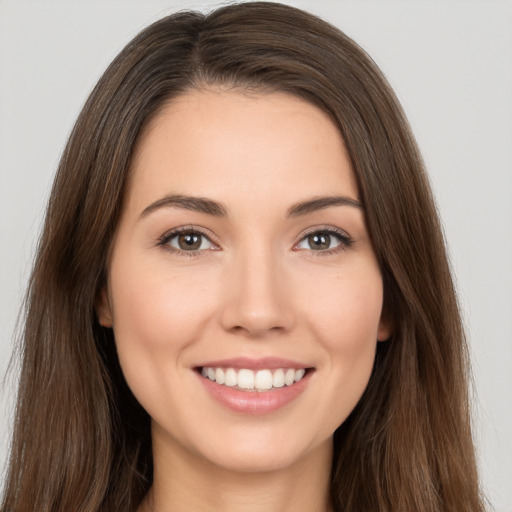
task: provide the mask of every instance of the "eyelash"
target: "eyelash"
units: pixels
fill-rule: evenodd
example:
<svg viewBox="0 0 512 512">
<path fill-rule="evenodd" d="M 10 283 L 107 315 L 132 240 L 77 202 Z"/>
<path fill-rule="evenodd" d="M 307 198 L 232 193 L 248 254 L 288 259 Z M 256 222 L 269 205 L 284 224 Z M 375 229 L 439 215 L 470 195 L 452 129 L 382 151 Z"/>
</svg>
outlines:
<svg viewBox="0 0 512 512">
<path fill-rule="evenodd" d="M 320 235 L 328 235 L 333 236 L 341 243 L 332 249 L 314 251 L 310 248 L 309 252 L 314 256 L 328 256 L 348 249 L 353 244 L 353 240 L 345 231 L 329 226 L 312 228 L 302 235 L 298 243 L 293 246 L 296 247 L 308 237 L 315 234 Z M 191 226 L 183 226 L 167 232 L 159 238 L 157 245 L 162 247 L 168 251 L 181 256 L 192 257 L 200 256 L 203 250 L 189 251 L 184 251 L 168 245 L 172 239 L 181 234 L 192 234 L 199 235 L 206 238 L 214 247 L 218 247 L 216 243 L 212 240 L 212 237 L 200 228 Z"/>
<path fill-rule="evenodd" d="M 172 253 L 187 257 L 195 257 L 201 255 L 201 251 L 184 251 L 168 245 L 172 239 L 181 234 L 192 234 L 199 235 L 207 239 L 212 245 L 216 246 L 216 243 L 212 239 L 212 237 L 200 228 L 191 226 L 185 226 L 176 228 L 163 234 L 158 241 L 157 245 Z"/>
<path fill-rule="evenodd" d="M 349 249 L 353 243 L 353 239 L 343 230 L 329 226 L 325 226 L 321 227 L 315 227 L 303 234 L 299 242 L 293 247 L 295 247 L 308 237 L 315 234 L 318 235 L 328 235 L 333 236 L 340 242 L 339 246 L 335 247 L 331 249 L 314 251 L 316 250 L 310 249 L 309 251 L 312 256 L 329 256 Z"/>
</svg>

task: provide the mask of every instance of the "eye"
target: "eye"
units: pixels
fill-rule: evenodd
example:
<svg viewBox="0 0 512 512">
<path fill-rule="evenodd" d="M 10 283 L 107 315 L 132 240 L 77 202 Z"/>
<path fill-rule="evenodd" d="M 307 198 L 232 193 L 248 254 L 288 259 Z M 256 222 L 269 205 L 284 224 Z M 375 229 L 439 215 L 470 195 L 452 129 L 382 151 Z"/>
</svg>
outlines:
<svg viewBox="0 0 512 512">
<path fill-rule="evenodd" d="M 312 250 L 310 251 L 329 253 L 348 248 L 352 242 L 352 241 L 348 235 L 342 231 L 332 228 L 327 229 L 317 230 L 307 234 L 295 247 L 296 249 L 303 250 Z"/>
<path fill-rule="evenodd" d="M 159 242 L 159 245 L 163 246 L 174 252 L 185 252 L 192 253 L 206 250 L 215 249 L 216 247 L 206 235 L 195 229 L 185 228 L 187 229 L 174 230 L 164 235 Z"/>
</svg>

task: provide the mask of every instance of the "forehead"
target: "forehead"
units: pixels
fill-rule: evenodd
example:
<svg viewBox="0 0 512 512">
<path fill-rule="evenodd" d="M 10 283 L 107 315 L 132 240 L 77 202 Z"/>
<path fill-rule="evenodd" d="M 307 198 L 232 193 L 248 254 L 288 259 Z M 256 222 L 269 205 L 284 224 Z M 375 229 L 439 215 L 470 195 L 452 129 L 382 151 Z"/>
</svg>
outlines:
<svg viewBox="0 0 512 512">
<path fill-rule="evenodd" d="M 132 163 L 132 177 L 128 193 L 128 203 L 140 210 L 146 203 L 166 194 L 190 194 L 207 197 L 224 202 L 249 204 L 272 200 L 273 204 L 290 203 L 305 197 L 341 194 L 358 199 L 357 187 L 346 149 L 339 130 L 327 114 L 312 104 L 291 95 L 276 93 L 250 95 L 240 91 L 209 90 L 188 92 L 166 104 L 149 123 L 140 137 Z"/>
</svg>

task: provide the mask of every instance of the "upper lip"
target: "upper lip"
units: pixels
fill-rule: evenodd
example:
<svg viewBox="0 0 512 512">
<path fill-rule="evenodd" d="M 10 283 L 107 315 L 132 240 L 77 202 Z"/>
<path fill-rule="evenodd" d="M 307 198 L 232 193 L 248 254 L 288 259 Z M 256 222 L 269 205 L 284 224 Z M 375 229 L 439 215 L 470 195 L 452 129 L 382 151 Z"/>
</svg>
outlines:
<svg viewBox="0 0 512 512">
<path fill-rule="evenodd" d="M 291 368 L 296 369 L 307 368 L 311 368 L 311 365 L 306 364 L 293 360 L 284 358 L 272 357 L 255 358 L 245 357 L 237 357 L 235 358 L 231 358 L 204 362 L 195 366 L 196 368 L 211 367 L 215 367 L 241 369 L 250 369 L 254 370 L 263 369 L 270 369 Z"/>
</svg>

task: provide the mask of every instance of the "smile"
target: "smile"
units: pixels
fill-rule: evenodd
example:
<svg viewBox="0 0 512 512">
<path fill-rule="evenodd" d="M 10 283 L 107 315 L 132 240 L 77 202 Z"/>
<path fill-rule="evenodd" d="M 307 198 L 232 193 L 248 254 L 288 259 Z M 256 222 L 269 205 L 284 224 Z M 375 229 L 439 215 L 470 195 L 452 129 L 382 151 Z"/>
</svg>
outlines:
<svg viewBox="0 0 512 512">
<path fill-rule="evenodd" d="M 204 362 L 193 368 L 203 388 L 214 401 L 235 413 L 253 415 L 263 415 L 275 412 L 296 401 L 305 392 L 317 369 L 301 362 L 280 358 L 270 357 L 255 359 L 243 357 Z"/>
<path fill-rule="evenodd" d="M 306 368 L 301 368 L 297 369 L 291 368 L 264 369 L 254 370 L 244 368 L 240 369 L 215 367 L 208 367 L 206 366 L 201 368 L 201 375 L 206 378 L 220 385 L 229 387 L 236 390 L 262 392 L 289 386 L 302 380 L 306 373 Z"/>
</svg>

